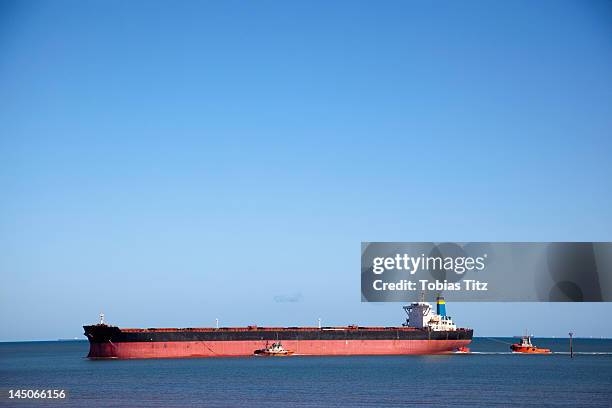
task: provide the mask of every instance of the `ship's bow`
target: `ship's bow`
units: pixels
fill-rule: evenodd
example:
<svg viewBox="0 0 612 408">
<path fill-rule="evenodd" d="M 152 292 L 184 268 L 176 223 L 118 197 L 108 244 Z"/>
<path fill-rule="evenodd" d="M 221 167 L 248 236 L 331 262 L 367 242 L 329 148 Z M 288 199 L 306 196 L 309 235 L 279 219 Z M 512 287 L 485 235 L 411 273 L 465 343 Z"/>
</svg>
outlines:
<svg viewBox="0 0 612 408">
<path fill-rule="evenodd" d="M 117 326 L 111 326 L 104 324 L 93 325 L 83 326 L 85 336 L 89 339 L 90 348 L 87 357 L 91 359 L 102 359 L 117 358 L 116 351 L 116 347 L 113 341 L 121 331 Z"/>
</svg>

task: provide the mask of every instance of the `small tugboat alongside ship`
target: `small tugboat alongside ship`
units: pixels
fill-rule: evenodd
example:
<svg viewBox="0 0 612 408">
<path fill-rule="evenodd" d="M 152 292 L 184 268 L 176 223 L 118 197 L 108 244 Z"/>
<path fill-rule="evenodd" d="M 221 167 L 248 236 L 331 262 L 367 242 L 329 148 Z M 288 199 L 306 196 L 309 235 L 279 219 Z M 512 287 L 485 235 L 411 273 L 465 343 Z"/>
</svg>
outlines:
<svg viewBox="0 0 612 408">
<path fill-rule="evenodd" d="M 294 351 L 284 349 L 284 348 L 280 342 L 276 342 L 269 346 L 262 349 L 255 350 L 254 355 L 261 356 L 282 357 L 286 356 L 290 356 L 294 354 Z"/>
</svg>

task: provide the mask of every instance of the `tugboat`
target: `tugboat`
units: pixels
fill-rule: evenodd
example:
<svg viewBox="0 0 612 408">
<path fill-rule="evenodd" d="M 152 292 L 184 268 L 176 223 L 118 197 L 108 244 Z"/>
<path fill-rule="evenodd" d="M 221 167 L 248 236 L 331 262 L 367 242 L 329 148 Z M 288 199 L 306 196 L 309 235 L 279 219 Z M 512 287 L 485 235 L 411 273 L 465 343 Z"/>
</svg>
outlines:
<svg viewBox="0 0 612 408">
<path fill-rule="evenodd" d="M 284 349 L 284 348 L 280 342 L 274 342 L 271 346 L 267 346 L 262 349 L 255 350 L 254 354 L 258 356 L 289 356 L 295 353 L 293 351 Z"/>
<path fill-rule="evenodd" d="M 471 352 L 470 348 L 465 346 L 463 346 L 455 349 L 454 353 L 457 354 L 467 354 Z"/>
<path fill-rule="evenodd" d="M 534 354 L 550 354 L 552 350 L 544 348 L 540 348 L 533 345 L 531 341 L 531 336 L 527 335 L 521 337 L 521 343 L 515 343 L 510 346 L 511 350 L 515 353 Z"/>
</svg>

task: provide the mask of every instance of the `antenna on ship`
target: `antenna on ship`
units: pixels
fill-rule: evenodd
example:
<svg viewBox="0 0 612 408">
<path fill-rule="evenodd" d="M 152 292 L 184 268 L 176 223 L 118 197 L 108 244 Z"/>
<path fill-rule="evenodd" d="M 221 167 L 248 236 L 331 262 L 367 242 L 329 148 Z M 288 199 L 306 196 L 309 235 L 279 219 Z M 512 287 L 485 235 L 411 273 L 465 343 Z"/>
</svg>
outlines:
<svg viewBox="0 0 612 408">
<path fill-rule="evenodd" d="M 215 319 L 216 323 L 216 329 L 219 329 L 219 319 L 217 318 Z"/>
<path fill-rule="evenodd" d="M 321 329 L 321 323 L 322 319 L 320 318 L 318 318 L 318 328 Z"/>
<path fill-rule="evenodd" d="M 100 313 L 99 318 L 100 316 L 100 320 L 99 324 L 102 325 L 104 324 L 104 313 Z"/>
</svg>

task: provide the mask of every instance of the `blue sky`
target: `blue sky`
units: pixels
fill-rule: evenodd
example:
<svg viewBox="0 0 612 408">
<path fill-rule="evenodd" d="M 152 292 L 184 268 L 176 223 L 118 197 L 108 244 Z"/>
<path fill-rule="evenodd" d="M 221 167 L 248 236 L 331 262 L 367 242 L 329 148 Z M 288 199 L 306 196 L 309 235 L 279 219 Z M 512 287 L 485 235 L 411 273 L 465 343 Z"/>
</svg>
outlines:
<svg viewBox="0 0 612 408">
<path fill-rule="evenodd" d="M 109 321 L 124 326 L 206 326 L 219 317 L 224 325 L 315 325 L 319 316 L 327 324 L 398 324 L 404 319 L 400 304 L 361 304 L 359 289 L 360 241 L 612 241 L 612 159 L 612 7 L 608 1 L 452 2 L 119 2 L 42 1 L 1 3 L 0 14 L 0 340 L 73 337 L 103 309 Z M 515 335 L 528 328 L 536 335 L 564 335 L 570 329 L 583 336 L 612 336 L 611 326 L 594 326 L 584 316 L 612 314 L 611 304 L 454 304 L 447 306 L 459 324 L 474 327 L 477 335 Z"/>
</svg>

